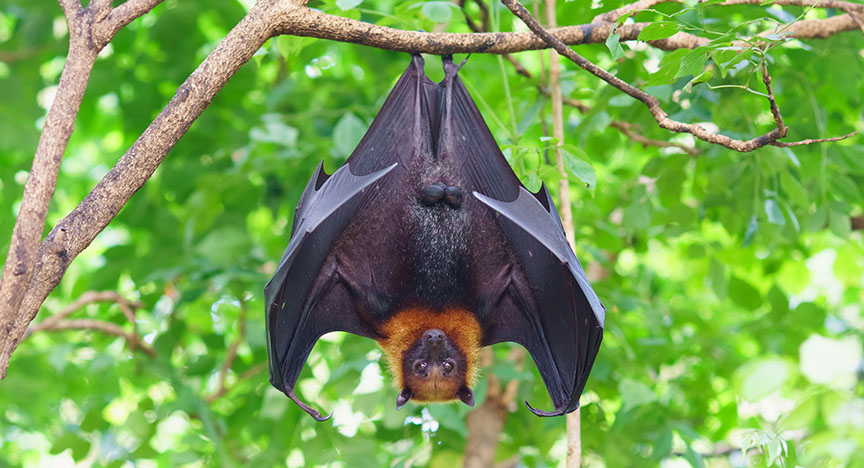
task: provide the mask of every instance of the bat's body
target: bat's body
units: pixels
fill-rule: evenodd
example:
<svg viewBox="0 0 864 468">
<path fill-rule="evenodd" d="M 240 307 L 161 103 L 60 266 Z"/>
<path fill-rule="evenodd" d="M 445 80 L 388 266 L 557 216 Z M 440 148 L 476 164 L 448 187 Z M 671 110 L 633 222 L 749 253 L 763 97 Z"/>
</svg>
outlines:
<svg viewBox="0 0 864 468">
<path fill-rule="evenodd" d="M 536 195 L 525 190 L 507 163 L 457 75 L 458 67 L 445 58 L 445 79 L 439 86 L 424 75 L 422 58 L 416 57 L 397 83 L 371 127 L 345 165 L 328 177 L 320 166 L 298 203 L 291 240 L 273 279 L 266 288 L 271 382 L 317 419 L 321 416 L 296 398 L 292 389 L 311 348 L 320 336 L 331 331 L 345 331 L 375 339 L 388 356 L 390 368 L 401 391 L 396 404 L 400 407 L 410 399 L 421 401 L 460 400 L 473 406 L 471 386 L 476 375 L 478 348 L 503 341 L 514 341 L 526 347 L 534 358 L 555 404 L 555 411 L 541 415 L 561 414 L 574 410 L 602 338 L 603 307 L 566 242 L 554 205 L 544 186 Z"/>
</svg>

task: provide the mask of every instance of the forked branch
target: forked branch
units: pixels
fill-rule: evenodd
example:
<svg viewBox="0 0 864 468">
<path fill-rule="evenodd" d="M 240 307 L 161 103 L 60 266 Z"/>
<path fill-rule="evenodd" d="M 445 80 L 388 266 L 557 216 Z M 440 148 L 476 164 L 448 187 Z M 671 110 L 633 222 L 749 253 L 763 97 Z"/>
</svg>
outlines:
<svg viewBox="0 0 864 468">
<path fill-rule="evenodd" d="M 509 9 L 527 25 L 530 30 L 561 54 L 565 56 L 581 68 L 589 72 L 618 89 L 643 103 L 648 109 L 660 127 L 679 133 L 689 133 L 702 140 L 741 152 L 748 152 L 766 146 L 800 145 L 805 143 L 799 142 L 779 142 L 778 140 L 786 135 L 786 129 L 778 127 L 763 135 L 749 140 L 737 140 L 721 134 L 712 132 L 697 124 L 689 124 L 670 119 L 656 98 L 642 90 L 635 87 L 594 64 L 577 53 L 542 27 L 524 7 L 518 0 L 501 0 Z M 854 132 L 842 137 L 837 137 L 831 141 L 836 141 L 854 135 Z"/>
</svg>

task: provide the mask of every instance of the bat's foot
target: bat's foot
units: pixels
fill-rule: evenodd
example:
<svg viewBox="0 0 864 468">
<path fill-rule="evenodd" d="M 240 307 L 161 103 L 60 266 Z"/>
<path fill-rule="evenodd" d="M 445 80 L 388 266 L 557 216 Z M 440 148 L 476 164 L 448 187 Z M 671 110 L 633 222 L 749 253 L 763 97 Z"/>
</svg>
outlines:
<svg viewBox="0 0 864 468">
<path fill-rule="evenodd" d="M 443 200 L 448 205 L 453 208 L 457 208 L 461 207 L 464 198 L 463 191 L 460 187 L 452 186 L 448 186 L 442 182 L 425 186 L 421 189 L 420 198 L 424 205 L 431 206 L 436 204 Z"/>
<path fill-rule="evenodd" d="M 567 413 L 566 407 L 562 408 L 556 408 L 556 410 L 549 412 L 541 410 L 534 409 L 526 400 L 525 403 L 529 410 L 534 414 L 540 417 L 548 417 L 559 416 Z"/>
<path fill-rule="evenodd" d="M 285 394 L 300 407 L 317 421 L 322 422 L 328 420 L 332 415 L 332 413 L 326 416 L 322 416 L 320 412 L 312 408 L 300 400 L 294 393 L 293 389 L 289 390 Z"/>
</svg>

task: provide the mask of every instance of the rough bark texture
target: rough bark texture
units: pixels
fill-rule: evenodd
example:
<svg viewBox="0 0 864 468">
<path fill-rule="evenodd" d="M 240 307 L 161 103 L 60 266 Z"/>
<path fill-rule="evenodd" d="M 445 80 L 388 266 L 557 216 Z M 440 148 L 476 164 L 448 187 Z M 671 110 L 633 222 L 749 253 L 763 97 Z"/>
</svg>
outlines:
<svg viewBox="0 0 864 468">
<path fill-rule="evenodd" d="M 178 89 L 174 97 L 126 153 L 82 202 L 53 229 L 39 248 L 26 292 L 20 281 L 14 287 L 23 297 L 19 308 L 5 301 L 0 322 L 0 328 L 6 336 L 0 337 L 0 378 L 5 377 L 11 355 L 44 300 L 59 282 L 72 260 L 93 241 L 96 236 L 116 215 L 129 199 L 152 175 L 168 152 L 209 104 L 215 95 L 233 75 L 258 49 L 270 37 L 278 24 L 277 11 L 286 9 L 280 0 L 258 1 L 248 14 Z M 40 232 L 44 222 L 44 210 L 41 220 L 28 221 L 25 225 Z M 66 123 L 71 126 L 80 103 L 80 97 Z M 52 192 L 56 179 L 56 168 L 50 185 Z M 56 156 L 58 168 L 60 156 Z M 7 277 L 4 273 L 4 288 Z M 86 86 L 86 79 L 80 83 Z"/>
<path fill-rule="evenodd" d="M 856 132 L 843 136 L 824 139 L 811 139 L 798 142 L 783 142 L 777 141 L 786 135 L 786 129 L 778 127 L 763 135 L 747 140 L 737 140 L 722 134 L 711 132 L 701 125 L 684 123 L 671 119 L 655 97 L 615 76 L 586 59 L 562 42 L 539 24 L 518 0 L 501 0 L 509 9 L 527 25 L 529 29 L 543 39 L 557 51 L 585 70 L 596 76 L 619 90 L 641 102 L 645 105 L 660 127 L 677 133 L 689 133 L 701 140 L 741 152 L 748 152 L 766 146 L 774 146 L 783 147 L 820 142 L 842 140 L 855 134 Z"/>
</svg>

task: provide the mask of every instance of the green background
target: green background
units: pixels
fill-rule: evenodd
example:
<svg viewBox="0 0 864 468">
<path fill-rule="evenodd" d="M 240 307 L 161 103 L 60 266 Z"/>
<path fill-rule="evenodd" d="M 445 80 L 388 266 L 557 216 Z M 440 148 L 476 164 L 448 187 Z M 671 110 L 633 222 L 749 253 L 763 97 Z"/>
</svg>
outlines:
<svg viewBox="0 0 864 468">
<path fill-rule="evenodd" d="M 467 437 L 464 405 L 394 408 L 395 395 L 372 340 L 332 334 L 317 344 L 297 388 L 304 399 L 336 414 L 330 422 L 316 423 L 266 382 L 263 289 L 287 242 L 296 200 L 319 161 L 332 173 L 357 144 L 410 57 L 406 54 L 308 38 L 282 37 L 269 41 L 225 87 L 148 182 L 72 266 L 36 320 L 55 314 L 86 291 L 115 291 L 141 304 L 135 328 L 158 355 L 130 351 L 123 339 L 92 331 L 36 332 L 20 344 L 0 389 L 0 466 L 347 466 L 452 466 L 460 461 Z M 699 155 L 637 144 L 609 125 L 612 120 L 638 124 L 647 137 L 692 145 L 693 138 L 659 129 L 643 105 L 564 62 L 563 92 L 594 107 L 586 115 L 565 107 L 566 146 L 579 259 L 604 273 L 593 285 L 608 309 L 604 342 L 582 399 L 582 451 L 587 466 L 864 466 L 864 396 L 861 371 L 864 288 L 864 252 L 861 231 L 850 232 L 850 216 L 863 214 L 864 148 L 860 135 L 843 142 L 783 149 L 770 147 L 745 154 L 698 142 Z M 727 50 L 728 42 L 797 18 L 823 18 L 840 12 L 761 6 L 669 6 L 638 15 L 637 20 L 665 22 L 715 40 L 702 50 L 667 53 L 636 43 L 580 46 L 576 50 L 606 69 L 656 95 L 672 117 L 685 122 L 712 122 L 726 135 L 747 140 L 773 127 L 766 100 L 744 88 L 764 93 L 758 63 L 766 59 L 791 139 L 832 137 L 863 129 L 864 38 L 856 31 L 821 40 L 777 42 L 765 54 Z M 96 63 L 60 173 L 47 224 L 49 228 L 78 204 L 172 97 L 176 89 L 247 10 L 242 3 L 168 1 L 121 31 Z M 4 256 L 44 116 L 62 70 L 68 39 L 59 6 L 53 2 L 6 0 L 0 6 L 0 52 L 22 52 L 0 64 L 0 258 Z M 475 53 L 461 73 L 497 139 L 523 181 L 534 190 L 542 179 L 557 194 L 557 174 L 543 159 L 553 141 L 544 138 L 543 123 L 551 126 L 551 106 L 535 85 L 497 57 Z M 503 431 L 496 459 L 524 466 L 562 466 L 566 447 L 563 418 L 536 418 L 521 405 L 523 399 L 548 410 L 549 398 L 531 361 L 521 370 L 506 359 L 511 346 L 499 345 L 491 371 L 504 381 L 520 380 L 517 398 Z M 469 32 L 459 8 L 447 2 L 327 0 L 309 5 L 327 12 L 408 30 Z M 579 1 L 558 3 L 559 24 L 579 24 L 620 5 Z M 71 317 L 107 320 L 133 331 L 117 304 L 91 304 Z M 206 401 L 219 387 L 218 374 L 233 343 L 239 343 L 222 398 Z M 513 31 L 512 15 L 492 1 L 492 28 Z M 516 56 L 539 78 L 540 55 L 529 51 Z M 438 59 L 427 57 L 427 71 L 434 80 L 443 76 Z M 705 70 L 713 72 L 707 84 L 686 85 Z M 480 379 L 478 403 L 485 397 L 485 379 Z"/>
</svg>

